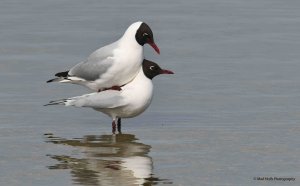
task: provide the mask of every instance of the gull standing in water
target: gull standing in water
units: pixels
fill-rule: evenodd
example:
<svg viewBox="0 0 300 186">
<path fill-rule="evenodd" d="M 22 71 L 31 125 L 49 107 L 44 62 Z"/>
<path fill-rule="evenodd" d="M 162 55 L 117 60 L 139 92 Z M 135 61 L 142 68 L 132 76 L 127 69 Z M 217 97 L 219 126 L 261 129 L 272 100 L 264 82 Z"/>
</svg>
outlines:
<svg viewBox="0 0 300 186">
<path fill-rule="evenodd" d="M 111 117 L 112 119 L 112 132 L 115 133 L 116 131 L 116 126 L 119 133 L 121 133 L 121 118 L 129 118 L 134 117 L 140 114 L 146 110 L 150 104 L 152 99 L 153 93 L 153 88 L 152 79 L 156 76 L 160 74 L 175 74 L 169 70 L 162 69 L 155 63 L 144 59 L 139 71 L 136 77 L 130 82 L 122 87 L 122 90 L 118 91 L 112 89 L 100 92 L 96 92 L 75 97 L 73 97 L 56 101 L 51 101 L 48 105 L 60 105 L 80 107 L 89 107 L 101 112 Z"/>
</svg>

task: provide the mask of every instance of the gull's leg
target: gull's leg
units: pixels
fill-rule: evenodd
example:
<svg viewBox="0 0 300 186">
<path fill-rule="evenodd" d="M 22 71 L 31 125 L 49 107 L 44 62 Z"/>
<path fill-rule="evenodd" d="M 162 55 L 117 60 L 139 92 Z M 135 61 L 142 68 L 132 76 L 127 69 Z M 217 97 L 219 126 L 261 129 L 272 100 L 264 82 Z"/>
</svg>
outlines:
<svg viewBox="0 0 300 186">
<path fill-rule="evenodd" d="M 112 133 L 115 134 L 116 130 L 116 126 L 115 119 L 113 119 L 112 126 Z"/>
<path fill-rule="evenodd" d="M 98 92 L 100 92 L 108 90 L 112 90 L 121 91 L 121 89 L 122 91 L 121 86 L 113 86 L 109 88 L 99 89 Z"/>
<path fill-rule="evenodd" d="M 121 91 L 122 90 L 120 86 L 113 86 L 109 89 L 114 90 Z"/>
<path fill-rule="evenodd" d="M 120 133 L 122 133 L 121 130 L 121 118 L 118 118 L 117 123 L 117 127 L 118 133 L 122 134 Z"/>
</svg>

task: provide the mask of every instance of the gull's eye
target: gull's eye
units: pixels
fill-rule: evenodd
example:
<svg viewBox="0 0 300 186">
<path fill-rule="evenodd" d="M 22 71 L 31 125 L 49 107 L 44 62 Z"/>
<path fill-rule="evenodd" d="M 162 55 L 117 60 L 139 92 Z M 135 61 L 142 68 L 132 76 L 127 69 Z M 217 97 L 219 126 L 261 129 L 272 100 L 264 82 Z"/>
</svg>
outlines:
<svg viewBox="0 0 300 186">
<path fill-rule="evenodd" d="M 148 36 L 148 33 L 143 33 L 142 37 L 143 35 L 143 37 Z"/>
<path fill-rule="evenodd" d="M 150 66 L 150 70 L 154 70 L 155 68 L 155 66 Z"/>
</svg>

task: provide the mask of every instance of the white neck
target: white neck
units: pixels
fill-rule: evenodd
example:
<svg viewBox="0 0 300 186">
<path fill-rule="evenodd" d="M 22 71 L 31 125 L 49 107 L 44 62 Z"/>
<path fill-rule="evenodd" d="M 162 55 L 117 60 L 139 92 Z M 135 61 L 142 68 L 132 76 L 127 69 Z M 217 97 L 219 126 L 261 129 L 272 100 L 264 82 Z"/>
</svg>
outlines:
<svg viewBox="0 0 300 186">
<path fill-rule="evenodd" d="M 142 82 L 150 82 L 152 84 L 151 78 L 150 80 L 148 77 L 146 77 L 143 71 L 143 70 L 142 66 L 141 68 L 136 76 L 130 83 L 131 85 L 131 83 L 135 84 L 138 83 L 145 84 Z"/>
</svg>

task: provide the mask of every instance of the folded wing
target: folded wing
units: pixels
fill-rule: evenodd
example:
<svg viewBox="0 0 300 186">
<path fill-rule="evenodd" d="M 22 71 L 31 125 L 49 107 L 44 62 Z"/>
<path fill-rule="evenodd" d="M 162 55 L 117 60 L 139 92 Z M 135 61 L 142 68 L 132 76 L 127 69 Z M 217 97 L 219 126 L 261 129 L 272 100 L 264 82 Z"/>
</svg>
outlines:
<svg viewBox="0 0 300 186">
<path fill-rule="evenodd" d="M 87 94 L 80 96 L 63 99 L 55 101 L 51 101 L 50 103 L 46 105 L 55 105 L 59 104 L 67 106 L 84 107 L 88 107 L 96 109 L 113 108 L 124 106 L 126 105 L 126 103 L 122 96 L 121 97 L 120 91 L 111 90 L 107 90 L 99 93 L 95 93 Z"/>
<path fill-rule="evenodd" d="M 102 76 L 101 75 L 105 74 L 108 70 L 113 64 L 114 60 L 113 53 L 117 45 L 117 43 L 116 42 L 101 48 L 97 50 L 90 55 L 87 60 L 76 65 L 72 68 L 70 70 L 68 73 L 69 76 L 74 76 L 79 77 L 88 81 L 93 81 L 100 78 Z"/>
</svg>

